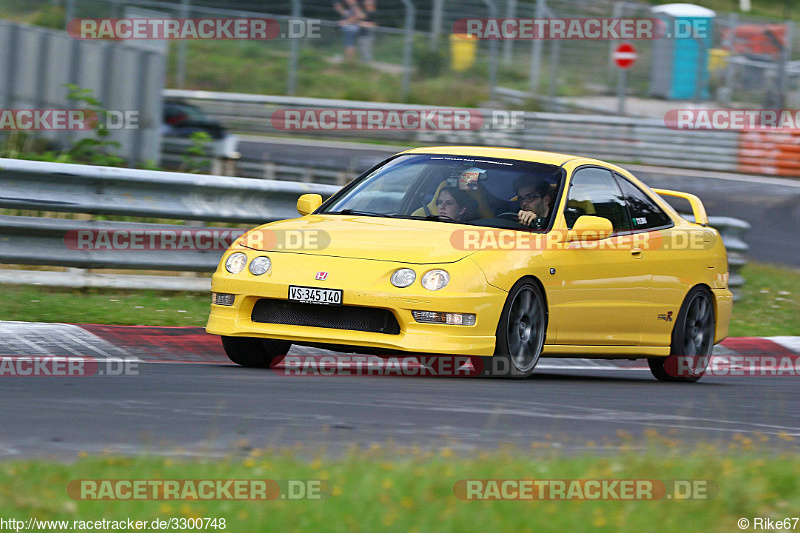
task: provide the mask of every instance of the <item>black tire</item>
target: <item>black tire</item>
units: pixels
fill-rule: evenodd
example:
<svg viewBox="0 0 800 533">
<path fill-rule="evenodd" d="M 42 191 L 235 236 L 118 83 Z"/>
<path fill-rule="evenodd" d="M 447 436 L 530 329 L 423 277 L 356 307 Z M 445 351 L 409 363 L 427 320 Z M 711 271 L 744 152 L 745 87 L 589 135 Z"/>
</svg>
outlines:
<svg viewBox="0 0 800 533">
<path fill-rule="evenodd" d="M 527 279 L 522 279 L 516 283 L 509 293 L 497 328 L 495 354 L 491 357 L 480 357 L 473 361 L 473 365 L 481 365 L 480 373 L 485 376 L 494 377 L 527 378 L 532 374 L 539 359 L 544 345 L 547 326 L 548 312 L 541 290 L 535 283 Z"/>
<path fill-rule="evenodd" d="M 704 375 L 713 352 L 716 325 L 713 298 L 709 290 L 704 287 L 695 287 L 686 296 L 679 312 L 673 329 L 669 357 L 649 358 L 648 363 L 654 377 L 661 381 L 670 382 L 696 382 Z"/>
<path fill-rule="evenodd" d="M 228 358 L 233 362 L 244 367 L 263 368 L 269 368 L 272 361 L 277 357 L 285 356 L 291 347 L 291 342 L 269 339 L 246 337 L 236 337 L 222 336 L 222 344 Z"/>
</svg>

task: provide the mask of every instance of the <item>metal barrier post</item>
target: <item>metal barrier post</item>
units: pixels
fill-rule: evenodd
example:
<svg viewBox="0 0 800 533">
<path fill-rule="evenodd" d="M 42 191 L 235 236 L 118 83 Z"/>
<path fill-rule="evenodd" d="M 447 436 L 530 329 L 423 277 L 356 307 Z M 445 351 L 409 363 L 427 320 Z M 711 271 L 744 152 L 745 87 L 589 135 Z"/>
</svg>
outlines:
<svg viewBox="0 0 800 533">
<path fill-rule="evenodd" d="M 503 52 L 503 62 L 504 66 L 509 66 L 512 64 L 513 56 L 513 47 L 514 41 L 511 39 L 506 39 L 504 43 Z M 506 18 L 511 19 L 516 17 L 517 0 L 507 0 L 506 11 Z"/>
<path fill-rule="evenodd" d="M 431 49 L 434 51 L 438 50 L 439 40 L 441 32 L 441 28 L 443 13 L 443 8 L 444 0 L 432 0 L 432 13 L 431 22 L 430 45 Z"/>
<path fill-rule="evenodd" d="M 489 42 L 489 98 L 493 101 L 496 95 L 498 57 L 497 59 L 498 44 L 496 39 L 491 39 Z M 483 0 L 483 3 L 487 6 L 489 18 L 496 19 L 497 17 L 497 7 L 494 0 Z"/>
<path fill-rule="evenodd" d="M 178 44 L 178 55 L 176 79 L 176 84 L 180 89 L 185 87 L 187 52 L 187 47 L 186 40 L 180 40 Z M 181 0 L 180 16 L 183 18 L 189 18 L 190 10 L 190 0 Z"/>
<path fill-rule="evenodd" d="M 532 48 L 530 74 L 529 85 L 529 92 L 534 95 L 538 94 L 538 90 L 542 55 L 542 39 L 538 38 L 532 39 Z M 536 19 L 540 19 L 544 18 L 545 6 L 545 0 L 537 0 L 535 16 Z"/>
<path fill-rule="evenodd" d="M 414 35 L 415 13 L 415 8 L 411 0 L 402 0 L 405 8 L 405 20 L 404 31 L 405 35 L 404 50 L 404 71 L 401 90 L 403 99 L 408 97 L 410 90 L 410 80 L 412 68 L 413 40 Z"/>
<path fill-rule="evenodd" d="M 293 96 L 296 92 L 297 76 L 299 53 L 299 39 L 295 37 L 290 37 L 290 59 L 288 69 L 289 69 L 288 73 L 287 94 Z M 300 0 L 292 0 L 292 6 L 291 15 L 293 20 L 299 20 L 302 12 L 302 8 Z"/>
</svg>

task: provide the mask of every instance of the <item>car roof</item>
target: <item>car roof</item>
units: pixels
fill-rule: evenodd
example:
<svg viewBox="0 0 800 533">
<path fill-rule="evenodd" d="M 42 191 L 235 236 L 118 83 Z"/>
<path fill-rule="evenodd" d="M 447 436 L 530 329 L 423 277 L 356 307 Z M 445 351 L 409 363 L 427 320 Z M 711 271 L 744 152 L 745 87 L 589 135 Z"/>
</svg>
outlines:
<svg viewBox="0 0 800 533">
<path fill-rule="evenodd" d="M 558 153 L 512 148 L 485 147 L 475 146 L 436 146 L 430 147 L 417 148 L 405 151 L 404 154 L 430 154 L 457 155 L 475 157 L 488 157 L 519 160 L 535 162 L 560 166 L 568 161 L 578 159 L 584 159 L 583 157 L 572 155 Z"/>
</svg>

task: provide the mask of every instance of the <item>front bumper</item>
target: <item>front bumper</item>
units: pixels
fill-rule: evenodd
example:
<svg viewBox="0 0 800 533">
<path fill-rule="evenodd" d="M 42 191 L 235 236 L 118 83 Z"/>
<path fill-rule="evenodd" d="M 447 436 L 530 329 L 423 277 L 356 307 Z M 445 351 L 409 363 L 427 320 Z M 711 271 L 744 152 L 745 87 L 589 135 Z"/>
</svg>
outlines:
<svg viewBox="0 0 800 533">
<path fill-rule="evenodd" d="M 285 340 L 297 344 L 324 344 L 359 347 L 410 353 L 434 354 L 490 355 L 494 352 L 496 329 L 507 293 L 488 284 L 481 269 L 469 257 L 453 263 L 441 264 L 415 265 L 405 263 L 287 253 L 267 253 L 246 249 L 237 249 L 226 253 L 220 264 L 234 251 L 247 253 L 249 260 L 260 255 L 269 255 L 273 265 L 270 272 L 262 276 L 254 276 L 246 269 L 235 276 L 220 267 L 212 278 L 212 292 L 236 294 L 233 306 L 212 305 L 206 332 L 216 335 L 258 337 Z M 343 305 L 387 309 L 394 315 L 400 327 L 399 334 L 391 334 L 295 325 L 254 322 L 251 317 L 256 302 L 262 298 L 287 300 L 289 285 L 295 285 L 343 290 Z M 478 317 L 474 326 L 417 323 L 412 316 L 412 310 L 445 312 L 474 313 Z M 450 273 L 451 282 L 440 291 L 428 291 L 419 284 L 422 275 L 433 268 L 443 268 Z M 409 287 L 401 289 L 390 285 L 390 275 L 399 268 L 413 268 L 417 273 L 417 280 Z M 326 281 L 316 281 L 315 276 L 318 271 L 327 271 Z"/>
</svg>

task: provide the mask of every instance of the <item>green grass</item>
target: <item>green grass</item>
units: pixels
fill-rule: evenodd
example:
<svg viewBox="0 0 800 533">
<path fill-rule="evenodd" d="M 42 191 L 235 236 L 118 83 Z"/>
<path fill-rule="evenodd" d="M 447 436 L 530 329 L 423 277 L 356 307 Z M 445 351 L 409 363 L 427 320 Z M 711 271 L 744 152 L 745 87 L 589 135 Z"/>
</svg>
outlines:
<svg viewBox="0 0 800 533">
<path fill-rule="evenodd" d="M 0 313 L 0 320 L 176 326 L 205 326 L 209 312 L 210 298 L 207 293 L 186 293 L 87 289 L 83 290 L 51 288 L 36 286 L 2 286 L 5 301 Z M 730 327 L 730 336 L 800 335 L 800 271 L 778 266 L 749 263 L 742 271 L 746 281 L 742 300 L 734 304 L 733 315 Z"/>
<path fill-rule="evenodd" d="M 187 293 L 88 289 L 84 290 L 29 286 L 2 286 L 5 303 L 0 310 L 0 320 L 9 320 L 47 322 L 90 323 L 169 326 L 205 326 L 210 308 L 210 293 Z"/>
<path fill-rule="evenodd" d="M 784 335 L 800 335 L 800 271 L 780 266 L 749 263 L 741 270 L 746 282 L 742 290 L 743 298 L 734 304 L 732 321 L 730 327 L 730 336 L 761 336 Z"/>
<path fill-rule="evenodd" d="M 739 518 L 796 516 L 800 505 L 800 457 L 791 453 L 742 451 L 743 447 L 752 449 L 752 439 L 739 434 L 733 438 L 739 451 L 720 452 L 708 444 L 691 452 L 663 446 L 650 446 L 649 452 L 563 457 L 537 443 L 530 451 L 509 450 L 461 457 L 447 447 L 435 452 L 396 447 L 386 449 L 376 445 L 332 460 L 323 454 L 301 457 L 294 453 L 252 448 L 247 456 L 220 460 L 191 460 L 105 456 L 82 457 L 70 463 L 37 460 L 11 461 L 0 464 L 0 515 L 4 518 L 58 520 L 144 520 L 201 517 L 226 519 L 226 531 L 445 531 L 595 531 L 734 532 Z M 65 490 L 69 481 L 80 479 L 220 479 L 327 480 L 331 496 L 313 501 L 122 501 L 96 502 L 71 499 Z M 458 479 L 608 479 L 707 480 L 712 488 L 710 499 L 683 501 L 464 501 L 455 497 L 453 489 Z"/>
</svg>

